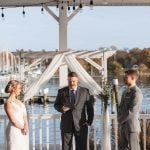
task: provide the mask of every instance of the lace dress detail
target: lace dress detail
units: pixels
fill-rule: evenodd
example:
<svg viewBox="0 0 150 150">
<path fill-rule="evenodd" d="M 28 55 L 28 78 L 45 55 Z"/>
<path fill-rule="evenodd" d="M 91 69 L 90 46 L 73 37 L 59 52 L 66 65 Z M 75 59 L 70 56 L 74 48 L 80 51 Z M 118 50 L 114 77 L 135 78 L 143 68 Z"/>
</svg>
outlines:
<svg viewBox="0 0 150 150">
<path fill-rule="evenodd" d="M 28 135 L 23 135 L 20 129 L 19 129 L 12 125 L 12 124 L 9 120 L 8 125 L 6 129 L 6 150 L 29 150 L 29 135 L 27 134 Z M 19 123 L 23 125 L 24 123 L 23 116 L 27 115 L 26 109 L 24 104 L 22 103 L 21 102 L 21 106 L 17 105 L 16 103 L 12 101 L 11 103 L 12 103 L 14 111 L 14 116 L 16 120 L 18 120 Z"/>
</svg>

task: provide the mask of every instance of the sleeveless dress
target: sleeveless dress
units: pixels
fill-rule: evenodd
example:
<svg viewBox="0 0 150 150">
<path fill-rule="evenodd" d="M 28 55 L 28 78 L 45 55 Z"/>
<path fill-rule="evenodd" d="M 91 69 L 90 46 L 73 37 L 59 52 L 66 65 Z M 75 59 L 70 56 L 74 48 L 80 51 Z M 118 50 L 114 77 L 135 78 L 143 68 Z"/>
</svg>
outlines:
<svg viewBox="0 0 150 150">
<path fill-rule="evenodd" d="M 27 134 L 28 135 L 23 135 L 20 129 L 17 128 L 13 126 L 11 122 L 9 121 L 8 125 L 6 129 L 6 150 L 29 150 L 29 135 Z M 17 105 L 16 103 L 12 101 L 11 103 L 12 103 L 14 111 L 14 116 L 18 122 L 23 125 L 24 123 L 23 116 L 26 115 L 27 115 L 26 109 L 24 104 L 22 103 L 21 102 L 21 106 Z"/>
</svg>

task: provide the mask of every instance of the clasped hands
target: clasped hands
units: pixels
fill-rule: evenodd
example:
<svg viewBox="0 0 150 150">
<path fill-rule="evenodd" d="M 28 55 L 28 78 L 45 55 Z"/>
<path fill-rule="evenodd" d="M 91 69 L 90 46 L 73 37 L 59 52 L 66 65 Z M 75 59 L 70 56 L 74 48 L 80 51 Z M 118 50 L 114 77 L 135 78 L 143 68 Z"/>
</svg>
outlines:
<svg viewBox="0 0 150 150">
<path fill-rule="evenodd" d="M 21 131 L 23 135 L 27 135 L 28 131 L 28 127 L 24 126 L 23 130 L 22 128 Z"/>
<path fill-rule="evenodd" d="M 66 112 L 70 110 L 70 108 L 65 106 L 62 106 L 63 113 L 64 112 Z"/>
<path fill-rule="evenodd" d="M 70 110 L 70 108 L 65 106 L 62 106 L 62 109 L 64 113 Z M 83 125 L 83 126 L 86 125 L 88 126 L 89 125 L 88 122 L 85 122 Z"/>
</svg>

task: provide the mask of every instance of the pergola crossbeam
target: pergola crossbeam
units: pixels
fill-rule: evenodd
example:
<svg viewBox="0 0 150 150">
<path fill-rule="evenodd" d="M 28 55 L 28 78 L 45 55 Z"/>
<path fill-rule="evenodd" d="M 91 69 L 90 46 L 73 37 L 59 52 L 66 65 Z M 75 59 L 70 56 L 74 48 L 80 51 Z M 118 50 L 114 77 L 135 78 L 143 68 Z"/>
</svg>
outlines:
<svg viewBox="0 0 150 150">
<path fill-rule="evenodd" d="M 96 50 L 97 51 L 93 51 L 87 52 L 85 54 L 81 54 L 81 55 L 77 57 L 81 58 L 85 58 L 88 57 L 93 54 L 97 53 L 101 53 L 100 52 Z"/>
<path fill-rule="evenodd" d="M 89 58 L 85 58 L 85 62 L 86 61 L 94 67 L 100 71 L 104 68 L 103 67 L 96 63 L 96 62 Z"/>
<path fill-rule="evenodd" d="M 59 17 L 49 8 L 47 7 L 49 6 L 43 5 L 44 9 L 54 18 L 58 23 L 59 21 Z"/>
<path fill-rule="evenodd" d="M 74 10 L 72 14 L 68 17 L 68 21 L 70 21 L 73 17 L 77 15 L 77 14 L 80 10 L 79 6 L 76 10 Z"/>
<path fill-rule="evenodd" d="M 90 6 L 90 1 L 88 0 L 76 0 L 74 4 L 74 0 L 60 0 L 62 1 L 56 0 L 0 0 L 0 7 L 14 7 L 31 6 L 42 6 L 40 5 L 44 4 L 48 6 L 55 6 L 59 3 L 62 4 L 62 2 L 68 4 L 69 1 L 69 6 L 75 6 L 73 5 L 79 6 L 81 2 L 83 5 L 84 6 Z M 150 0 L 104 0 L 106 1 L 102 0 L 93 0 L 93 5 L 96 6 L 150 6 Z"/>
</svg>

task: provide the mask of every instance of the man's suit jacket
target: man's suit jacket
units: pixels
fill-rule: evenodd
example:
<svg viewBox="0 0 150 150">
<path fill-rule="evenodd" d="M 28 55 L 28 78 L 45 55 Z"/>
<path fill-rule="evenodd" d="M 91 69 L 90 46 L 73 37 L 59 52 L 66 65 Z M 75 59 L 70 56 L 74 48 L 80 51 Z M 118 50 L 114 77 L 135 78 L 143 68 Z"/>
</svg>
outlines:
<svg viewBox="0 0 150 150">
<path fill-rule="evenodd" d="M 119 106 L 118 117 L 118 122 L 127 129 L 124 129 L 130 132 L 140 132 L 141 128 L 140 127 L 139 116 L 140 108 L 143 97 L 141 90 L 136 86 L 134 86 L 130 88 L 125 90 L 122 95 L 121 102 Z"/>
<path fill-rule="evenodd" d="M 79 131 L 82 125 L 83 125 L 86 123 L 88 123 L 88 125 L 91 125 L 93 121 L 94 114 L 93 103 L 93 99 L 91 99 L 91 97 L 89 93 L 89 90 L 85 88 L 78 86 L 77 89 L 76 93 L 76 97 L 74 106 L 71 106 L 69 91 L 69 87 L 66 87 L 58 90 L 58 92 L 54 106 L 56 110 L 62 113 L 61 118 L 61 131 L 65 133 L 66 132 L 72 132 L 73 128 L 74 127 L 76 131 Z M 62 106 L 66 106 L 70 108 L 72 109 L 66 112 L 63 112 L 62 107 Z"/>
</svg>

